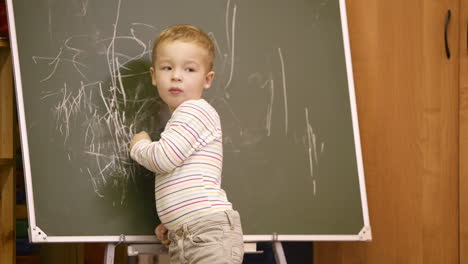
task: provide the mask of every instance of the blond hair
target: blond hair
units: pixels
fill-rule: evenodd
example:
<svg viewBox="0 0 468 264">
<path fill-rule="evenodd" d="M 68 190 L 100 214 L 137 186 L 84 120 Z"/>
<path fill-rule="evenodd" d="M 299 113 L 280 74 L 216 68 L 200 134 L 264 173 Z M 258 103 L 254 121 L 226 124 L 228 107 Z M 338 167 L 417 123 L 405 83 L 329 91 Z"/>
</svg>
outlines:
<svg viewBox="0 0 468 264">
<path fill-rule="evenodd" d="M 169 41 L 177 41 L 192 42 L 200 46 L 205 49 L 208 53 L 208 68 L 209 72 L 212 69 L 214 60 L 214 46 L 213 42 L 209 36 L 202 30 L 196 27 L 191 25 L 181 24 L 176 24 L 178 25 L 173 25 L 163 30 L 156 39 L 153 47 L 152 54 L 153 66 L 155 62 L 157 55 L 156 53 L 158 45 L 164 42 Z"/>
</svg>

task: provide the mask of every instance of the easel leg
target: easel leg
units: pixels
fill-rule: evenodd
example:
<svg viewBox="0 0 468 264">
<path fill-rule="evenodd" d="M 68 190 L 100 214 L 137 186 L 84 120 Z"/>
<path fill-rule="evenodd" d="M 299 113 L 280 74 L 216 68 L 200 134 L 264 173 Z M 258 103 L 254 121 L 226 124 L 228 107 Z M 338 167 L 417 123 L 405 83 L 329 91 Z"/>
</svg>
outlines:
<svg viewBox="0 0 468 264">
<path fill-rule="evenodd" d="M 284 252 L 282 245 L 280 241 L 277 241 L 273 242 L 273 251 L 275 259 L 276 264 L 287 264 L 286 258 Z"/>
<path fill-rule="evenodd" d="M 114 260 L 115 252 L 116 245 L 111 243 L 110 243 L 106 245 L 105 253 L 104 264 L 114 264 Z"/>
</svg>

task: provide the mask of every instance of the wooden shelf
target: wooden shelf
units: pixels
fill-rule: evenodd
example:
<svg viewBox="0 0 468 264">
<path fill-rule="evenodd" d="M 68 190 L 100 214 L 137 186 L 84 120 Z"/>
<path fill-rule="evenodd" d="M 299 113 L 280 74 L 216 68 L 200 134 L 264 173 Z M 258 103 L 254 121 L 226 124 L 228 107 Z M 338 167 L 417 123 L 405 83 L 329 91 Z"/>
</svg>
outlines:
<svg viewBox="0 0 468 264">
<path fill-rule="evenodd" d="M 13 164 L 14 161 L 13 158 L 0 158 L 0 166 L 5 165 L 9 165 Z"/>
<path fill-rule="evenodd" d="M 1 194 L 0 204 L 0 263 L 14 263 L 15 257 L 15 174 L 15 164 L 13 147 L 14 137 L 13 131 L 14 117 L 14 108 L 13 103 L 14 99 L 13 90 L 13 82 L 11 56 L 9 49 L 10 45 L 8 40 L 0 39 L 1 60 L 2 64 L 0 67 L 0 137 L 0 178 L 1 182 L 0 187 L 0 196 Z"/>
<path fill-rule="evenodd" d="M 9 40 L 1 39 L 0 40 L 0 48 L 5 47 L 10 47 L 10 43 Z"/>
<path fill-rule="evenodd" d="M 25 204 L 17 204 L 15 208 L 15 213 L 16 219 L 26 219 L 27 217 L 27 208 Z"/>
</svg>

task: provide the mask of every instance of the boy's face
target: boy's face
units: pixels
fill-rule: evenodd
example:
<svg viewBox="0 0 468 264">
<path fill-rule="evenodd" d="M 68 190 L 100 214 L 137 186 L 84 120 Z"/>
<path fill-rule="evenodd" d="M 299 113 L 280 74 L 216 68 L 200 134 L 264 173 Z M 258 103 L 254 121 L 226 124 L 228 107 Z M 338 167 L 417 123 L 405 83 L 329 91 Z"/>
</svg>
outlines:
<svg viewBox="0 0 468 264">
<path fill-rule="evenodd" d="M 164 102 L 168 104 L 170 111 L 173 112 L 179 105 L 188 100 L 195 99 L 201 99 L 203 90 L 209 88 L 214 77 L 214 71 L 209 71 L 208 64 L 208 52 L 204 49 L 195 43 L 178 41 L 167 41 L 159 44 L 156 51 L 156 59 L 154 64 L 151 68 L 152 84 L 157 87 L 160 96 Z"/>
</svg>

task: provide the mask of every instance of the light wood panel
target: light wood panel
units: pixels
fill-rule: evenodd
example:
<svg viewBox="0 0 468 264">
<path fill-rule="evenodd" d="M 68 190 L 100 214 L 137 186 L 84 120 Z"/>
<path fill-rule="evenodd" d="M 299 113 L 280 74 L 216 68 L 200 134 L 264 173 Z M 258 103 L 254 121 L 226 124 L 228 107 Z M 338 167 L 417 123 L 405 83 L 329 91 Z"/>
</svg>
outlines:
<svg viewBox="0 0 468 264">
<path fill-rule="evenodd" d="M 4 47 L 0 46 L 0 101 L 1 99 L 0 108 L 0 158 L 9 159 L 13 158 L 13 96 L 12 63 L 10 51 L 9 47 Z"/>
<path fill-rule="evenodd" d="M 458 21 L 459 1 L 421 0 L 417 1 L 395 0 L 355 0 L 347 1 L 350 35 L 361 136 L 373 241 L 369 243 L 361 242 L 314 243 L 315 264 L 353 263 L 374 264 L 398 263 L 403 264 L 458 263 L 458 77 L 459 72 L 458 45 Z M 449 29 L 449 36 L 452 59 L 448 60 L 445 56 L 443 36 L 445 17 L 448 9 L 452 9 L 452 19 Z"/>
<path fill-rule="evenodd" d="M 460 180 L 459 184 L 460 210 L 460 264 L 468 264 L 468 45 L 467 41 L 468 33 L 468 1 L 461 1 L 460 14 L 460 77 L 460 115 L 459 119 L 460 125 Z"/>
<path fill-rule="evenodd" d="M 15 255 L 15 247 L 14 204 L 14 179 L 13 166 L 7 165 L 8 166 L 0 165 L 0 193 L 1 197 L 0 202 L 0 263 L 14 263 Z"/>
<path fill-rule="evenodd" d="M 13 137 L 13 117 L 14 113 L 13 104 L 13 90 L 11 62 L 11 56 L 8 47 L 0 45 L 0 161 L 0 251 L 0 263 L 15 263 L 15 213 L 14 209 L 15 201 L 15 190 L 14 171 L 13 146 L 14 142 Z"/>
</svg>

